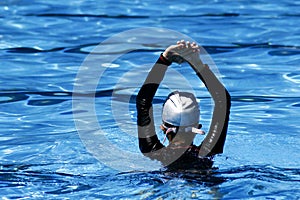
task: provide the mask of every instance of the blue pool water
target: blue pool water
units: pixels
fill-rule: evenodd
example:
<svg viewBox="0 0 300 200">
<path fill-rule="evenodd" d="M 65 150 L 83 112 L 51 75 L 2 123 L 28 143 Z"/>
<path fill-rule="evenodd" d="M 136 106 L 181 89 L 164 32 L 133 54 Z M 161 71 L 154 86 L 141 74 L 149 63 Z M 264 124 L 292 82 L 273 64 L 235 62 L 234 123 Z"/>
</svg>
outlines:
<svg viewBox="0 0 300 200">
<path fill-rule="evenodd" d="M 300 199 L 300 122 L 300 26 L 300 2 L 291 0 L 273 1 L 209 1 L 205 2 L 189 1 L 109 1 L 50 1 L 1 0 L 0 5 L 0 54 L 1 58 L 0 89 L 0 196 L 4 199 L 193 199 Z M 232 108 L 227 140 L 223 154 L 215 158 L 215 169 L 208 173 L 167 173 L 157 169 L 157 163 L 147 162 L 147 170 L 139 156 L 135 125 L 136 113 L 133 99 L 146 75 L 147 64 L 155 62 L 161 51 L 174 41 L 172 36 L 144 31 L 126 40 L 122 38 L 97 52 L 91 76 L 98 71 L 104 71 L 95 90 L 74 94 L 74 87 L 80 71 L 86 69 L 82 64 L 97 45 L 119 33 L 142 27 L 151 27 L 172 30 L 191 37 L 204 47 L 216 64 L 220 73 L 219 77 L 232 95 Z M 74 106 L 74 99 L 94 100 L 95 115 L 109 145 L 92 147 L 80 132 L 95 128 L 89 122 L 88 108 Z M 201 100 L 203 125 L 207 128 L 210 120 L 211 100 L 187 65 L 171 66 L 191 82 L 196 94 Z M 185 89 L 176 76 L 171 76 L 164 84 L 155 100 L 157 110 L 170 85 Z M 118 52 L 124 54 L 110 63 L 101 62 L 105 55 L 114 55 Z M 134 156 L 119 157 L 115 151 Z M 138 161 L 145 169 L 137 169 Z M 79 128 L 77 122 L 83 122 Z"/>
</svg>

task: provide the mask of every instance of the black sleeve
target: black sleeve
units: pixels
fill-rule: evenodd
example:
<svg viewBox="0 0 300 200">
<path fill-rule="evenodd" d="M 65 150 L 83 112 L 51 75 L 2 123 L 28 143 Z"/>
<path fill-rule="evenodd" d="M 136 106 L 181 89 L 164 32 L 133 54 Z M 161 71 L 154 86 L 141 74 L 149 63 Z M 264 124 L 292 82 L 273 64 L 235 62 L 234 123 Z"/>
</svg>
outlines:
<svg viewBox="0 0 300 200">
<path fill-rule="evenodd" d="M 155 151 L 164 147 L 159 140 L 156 134 L 155 129 L 153 116 L 152 103 L 153 99 L 158 87 L 162 80 L 168 67 L 171 63 L 165 58 L 161 54 L 159 58 L 149 73 L 143 85 L 139 91 L 136 99 L 137 115 L 138 135 L 140 152 L 144 153 L 148 153 L 152 151 Z"/>
<path fill-rule="evenodd" d="M 200 147 L 199 155 L 203 157 L 207 156 L 211 156 L 216 154 L 223 153 L 223 150 L 227 132 L 228 126 L 229 118 L 231 103 L 231 99 L 230 95 L 226 89 L 209 68 L 206 64 L 205 66 L 201 68 L 193 67 L 199 77 L 205 85 L 212 97 L 214 101 L 214 109 L 209 131 L 207 135 L 203 141 Z"/>
</svg>

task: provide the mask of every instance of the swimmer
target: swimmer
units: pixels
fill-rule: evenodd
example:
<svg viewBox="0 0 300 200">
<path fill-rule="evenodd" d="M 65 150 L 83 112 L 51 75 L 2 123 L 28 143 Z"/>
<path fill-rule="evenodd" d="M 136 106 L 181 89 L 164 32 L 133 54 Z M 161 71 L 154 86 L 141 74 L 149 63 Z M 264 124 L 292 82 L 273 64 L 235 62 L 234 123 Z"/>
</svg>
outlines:
<svg viewBox="0 0 300 200">
<path fill-rule="evenodd" d="M 160 56 L 155 64 L 150 71 L 144 83 L 138 93 L 136 100 L 139 149 L 147 157 L 160 161 L 163 165 L 169 169 L 208 169 L 212 167 L 213 163 L 213 156 L 223 153 L 223 150 L 227 132 L 231 102 L 230 96 L 227 90 L 210 69 L 208 65 L 203 64 L 199 56 L 200 52 L 199 46 L 195 43 L 191 43 L 187 41 L 181 40 L 175 45 L 169 46 Z M 196 73 L 199 78 L 204 84 L 212 97 L 214 104 L 213 114 L 209 130 L 205 138 L 199 146 L 192 144 L 196 134 L 204 134 L 199 123 L 200 117 L 200 110 L 196 98 L 192 93 L 179 91 L 175 91 L 169 94 L 163 105 L 162 112 L 162 124 L 159 126 L 170 143 L 166 146 L 159 140 L 156 134 L 153 116 L 152 102 L 159 85 L 163 79 L 166 71 L 173 62 L 179 63 L 187 62 Z"/>
</svg>

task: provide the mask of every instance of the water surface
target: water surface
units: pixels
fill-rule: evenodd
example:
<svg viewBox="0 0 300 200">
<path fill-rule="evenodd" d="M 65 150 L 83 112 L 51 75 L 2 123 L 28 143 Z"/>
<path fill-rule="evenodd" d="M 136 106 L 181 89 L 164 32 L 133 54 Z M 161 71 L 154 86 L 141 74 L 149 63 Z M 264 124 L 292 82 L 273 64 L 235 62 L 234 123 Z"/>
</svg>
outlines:
<svg viewBox="0 0 300 200">
<path fill-rule="evenodd" d="M 0 53 L 1 57 L 0 92 L 0 188 L 0 193 L 3 199 L 91 199 L 170 199 L 174 198 L 185 199 L 193 198 L 200 199 L 298 199 L 300 195 L 299 119 L 300 103 L 300 76 L 299 11 L 300 3 L 289 0 L 269 2 L 260 1 L 246 2 L 217 1 L 202 3 L 194 1 L 177 2 L 151 1 L 124 1 L 116 3 L 109 1 L 39 1 L 5 0 L 0 3 Z M 76 130 L 72 113 L 72 100 L 74 81 L 82 63 L 90 51 L 105 39 L 123 31 L 142 27 L 157 27 L 170 29 L 185 34 L 199 42 L 211 56 L 218 67 L 223 82 L 232 96 L 231 116 L 224 154 L 215 158 L 215 168 L 209 172 L 187 173 L 163 172 L 158 170 L 121 172 L 104 164 L 108 160 L 119 161 L 109 157 L 105 160 L 100 161 L 87 151 Z M 129 101 L 130 118 L 127 122 L 129 135 L 124 133 L 112 117 L 111 105 L 124 105 L 129 97 L 136 95 L 138 85 L 146 75 L 145 68 L 140 67 L 146 63 L 153 63 L 164 48 L 174 41 L 167 38 L 158 38 L 148 33 L 144 33 L 143 40 L 136 43 L 128 41 L 120 41 L 120 52 L 139 46 L 139 51 L 130 52 L 116 60 L 113 67 L 108 67 L 99 63 L 99 67 L 105 67 L 105 75 L 97 87 L 95 102 L 99 122 L 107 133 L 107 137 L 121 149 L 139 154 L 135 127 L 135 108 L 134 101 Z M 197 96 L 201 99 L 202 118 L 204 127 L 208 127 L 211 113 L 211 101 L 208 94 L 187 65 L 177 66 L 172 66 L 192 82 Z M 156 119 L 160 120 L 160 104 L 169 90 L 163 86 L 155 99 Z M 176 77 L 168 76 L 163 84 L 181 87 L 176 81 Z M 123 79 L 125 87 L 120 87 L 118 80 L 126 73 L 131 77 L 135 77 L 135 83 L 130 79 Z M 132 162 L 134 158 L 128 158 L 125 163 Z"/>
</svg>

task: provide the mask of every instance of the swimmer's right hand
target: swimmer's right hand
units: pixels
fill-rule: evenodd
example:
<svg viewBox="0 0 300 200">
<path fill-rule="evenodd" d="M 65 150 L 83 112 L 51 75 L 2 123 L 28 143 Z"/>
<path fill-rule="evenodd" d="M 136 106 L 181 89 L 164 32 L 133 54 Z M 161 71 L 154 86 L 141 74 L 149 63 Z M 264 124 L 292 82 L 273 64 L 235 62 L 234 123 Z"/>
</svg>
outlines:
<svg viewBox="0 0 300 200">
<path fill-rule="evenodd" d="M 191 43 L 188 41 L 186 42 L 183 40 L 179 41 L 178 41 L 176 45 L 172 45 L 170 46 L 164 51 L 163 56 L 167 59 L 172 62 L 175 62 L 180 64 L 185 61 L 192 65 L 203 65 L 201 61 L 199 56 L 200 50 L 199 46 L 195 43 L 196 42 Z"/>
</svg>

